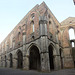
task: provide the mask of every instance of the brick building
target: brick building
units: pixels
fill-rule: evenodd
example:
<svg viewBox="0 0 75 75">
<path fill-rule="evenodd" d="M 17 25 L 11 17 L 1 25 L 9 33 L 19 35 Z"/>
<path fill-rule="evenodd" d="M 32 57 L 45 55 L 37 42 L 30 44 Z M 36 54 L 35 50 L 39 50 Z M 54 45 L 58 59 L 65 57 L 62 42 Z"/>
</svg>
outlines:
<svg viewBox="0 0 75 75">
<path fill-rule="evenodd" d="M 65 58 L 64 62 L 64 66 L 67 67 L 74 67 L 75 65 L 75 50 L 74 52 L 75 46 L 75 17 L 70 17 L 68 18 L 62 22 L 61 23 L 61 29 L 60 27 L 62 37 L 62 41 L 63 45 L 62 44 L 63 48 L 64 56 L 65 57 L 64 60 Z"/>
<path fill-rule="evenodd" d="M 74 42 L 73 38 L 72 40 L 69 40 L 68 30 L 71 26 L 72 29 L 74 26 L 75 20 L 73 18 L 69 18 L 61 23 L 59 23 L 55 17 L 45 3 L 44 2 L 39 5 L 37 5 L 31 10 L 29 12 L 18 24 L 4 40 L 0 45 L 0 66 L 4 67 L 17 68 L 22 68 L 28 70 L 38 70 L 45 71 L 58 70 L 62 68 L 66 68 L 70 67 L 70 68 L 74 67 L 74 63 L 72 55 L 72 48 L 71 44 L 73 40 Z M 73 25 L 72 23 L 73 20 Z"/>
</svg>

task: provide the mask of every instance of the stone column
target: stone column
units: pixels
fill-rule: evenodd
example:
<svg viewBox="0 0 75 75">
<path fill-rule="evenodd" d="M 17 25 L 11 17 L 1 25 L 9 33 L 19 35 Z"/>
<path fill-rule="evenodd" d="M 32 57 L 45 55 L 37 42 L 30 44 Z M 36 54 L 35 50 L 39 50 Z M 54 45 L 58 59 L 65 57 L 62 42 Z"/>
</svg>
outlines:
<svg viewBox="0 0 75 75">
<path fill-rule="evenodd" d="M 13 64 L 13 68 L 17 68 L 17 59 L 15 58 L 13 58 L 13 62 L 14 60 Z"/>
<path fill-rule="evenodd" d="M 28 70 L 29 70 L 29 56 L 24 56 L 23 59 L 23 69 Z"/>
<path fill-rule="evenodd" d="M 59 55 L 55 55 L 54 57 L 54 61 L 55 65 L 54 63 L 55 69 L 56 70 L 62 69 L 61 68 L 60 56 Z"/>
<path fill-rule="evenodd" d="M 9 55 L 7 55 L 7 59 L 6 60 L 7 64 L 7 68 L 11 67 L 10 66 L 10 59 Z"/>
<path fill-rule="evenodd" d="M 61 65 L 60 58 L 59 47 L 58 43 L 57 45 L 56 43 L 56 59 L 55 57 L 57 64 L 56 62 L 57 67 L 56 71 L 57 70 L 61 69 Z"/>
<path fill-rule="evenodd" d="M 23 69 L 28 70 L 29 70 L 29 55 L 26 54 L 27 52 L 25 44 L 26 42 L 26 32 L 24 30 L 23 35 Z"/>
<path fill-rule="evenodd" d="M 41 50 L 40 54 L 41 58 L 41 70 L 44 71 L 50 71 L 49 60 L 48 45 L 48 41 L 47 36 L 41 36 L 40 41 Z"/>
<path fill-rule="evenodd" d="M 40 42 L 40 46 L 41 50 L 40 54 L 41 58 L 41 70 L 44 71 L 50 71 L 50 70 L 49 66 L 50 68 L 49 63 L 49 57 L 48 50 L 48 46 L 47 33 L 47 20 L 45 16 L 44 15 L 40 17 L 40 37 L 41 35 Z"/>
<path fill-rule="evenodd" d="M 46 53 L 41 53 L 41 70 L 44 71 L 50 71 L 50 69 L 49 65 L 50 67 L 49 62 L 49 55 L 46 51 Z"/>
<path fill-rule="evenodd" d="M 28 70 L 29 70 L 29 54 L 27 54 L 27 50 L 25 45 L 23 45 L 23 69 Z"/>
<path fill-rule="evenodd" d="M 42 15 L 44 16 L 42 16 L 39 18 L 40 28 L 40 35 L 43 36 L 47 35 L 47 20 L 46 16 Z"/>
</svg>

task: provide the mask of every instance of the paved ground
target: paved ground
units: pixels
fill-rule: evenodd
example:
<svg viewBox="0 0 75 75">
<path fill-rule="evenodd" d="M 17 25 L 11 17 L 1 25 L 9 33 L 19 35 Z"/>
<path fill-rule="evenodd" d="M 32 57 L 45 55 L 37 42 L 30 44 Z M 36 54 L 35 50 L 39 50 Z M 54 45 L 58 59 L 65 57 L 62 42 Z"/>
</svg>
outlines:
<svg viewBox="0 0 75 75">
<path fill-rule="evenodd" d="M 75 75 L 75 69 L 68 69 L 56 71 L 50 73 L 46 73 L 34 71 L 30 70 L 28 71 L 16 69 L 3 68 L 0 68 L 0 75 Z"/>
</svg>

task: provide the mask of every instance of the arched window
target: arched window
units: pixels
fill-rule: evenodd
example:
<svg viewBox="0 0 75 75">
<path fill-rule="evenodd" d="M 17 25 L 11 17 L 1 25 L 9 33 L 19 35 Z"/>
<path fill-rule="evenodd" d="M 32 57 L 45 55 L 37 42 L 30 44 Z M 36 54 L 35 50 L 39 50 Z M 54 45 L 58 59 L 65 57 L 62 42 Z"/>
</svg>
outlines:
<svg viewBox="0 0 75 75">
<path fill-rule="evenodd" d="M 34 14 L 35 13 L 31 14 L 32 19 L 34 19 Z"/>
<path fill-rule="evenodd" d="M 7 49 L 7 40 L 5 43 L 5 52 Z"/>
<path fill-rule="evenodd" d="M 50 14 L 48 16 L 50 19 Z"/>
<path fill-rule="evenodd" d="M 49 33 L 51 29 L 51 21 L 49 21 Z"/>
<path fill-rule="evenodd" d="M 31 21 L 31 30 L 33 33 L 35 29 L 34 28 L 34 21 Z"/>
<path fill-rule="evenodd" d="M 74 42 L 72 42 L 72 47 L 74 47 Z"/>
<path fill-rule="evenodd" d="M 13 36 L 13 34 L 11 34 L 10 39 L 10 48 L 12 48 Z"/>
<path fill-rule="evenodd" d="M 20 35 L 21 33 L 19 31 L 18 35 L 18 39 L 20 42 Z"/>
<path fill-rule="evenodd" d="M 49 21 L 49 26 L 51 23 L 51 21 Z"/>
<path fill-rule="evenodd" d="M 34 23 L 33 25 L 33 33 L 34 31 Z"/>
<path fill-rule="evenodd" d="M 71 40 L 75 39 L 74 30 L 75 29 L 71 28 L 69 30 L 69 36 L 70 40 Z"/>
</svg>

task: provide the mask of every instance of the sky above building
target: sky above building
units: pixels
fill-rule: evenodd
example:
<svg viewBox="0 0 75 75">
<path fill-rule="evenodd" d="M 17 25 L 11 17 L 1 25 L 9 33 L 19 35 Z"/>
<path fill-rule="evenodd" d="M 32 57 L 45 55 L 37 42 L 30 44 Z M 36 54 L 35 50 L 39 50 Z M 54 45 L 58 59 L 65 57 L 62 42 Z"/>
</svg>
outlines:
<svg viewBox="0 0 75 75">
<path fill-rule="evenodd" d="M 61 22 L 65 19 L 69 17 L 75 17 L 75 6 L 73 2 L 73 0 L 0 0 L 0 44 L 5 38 L 13 29 L 20 21 L 36 4 L 40 4 L 39 5 L 44 1 L 52 12 L 59 22 Z"/>
</svg>

